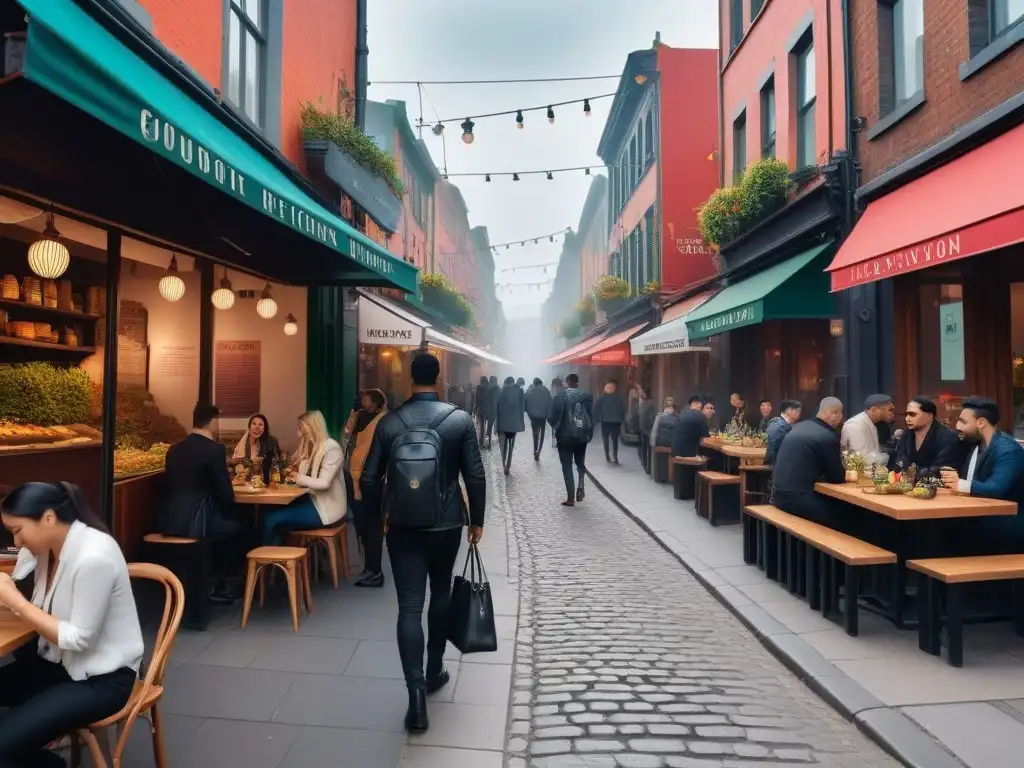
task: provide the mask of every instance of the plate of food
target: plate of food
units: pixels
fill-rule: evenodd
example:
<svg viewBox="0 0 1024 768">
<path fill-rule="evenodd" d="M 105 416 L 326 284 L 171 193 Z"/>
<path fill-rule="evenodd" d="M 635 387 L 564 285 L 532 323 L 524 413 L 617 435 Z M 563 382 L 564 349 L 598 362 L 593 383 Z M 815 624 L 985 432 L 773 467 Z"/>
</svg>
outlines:
<svg viewBox="0 0 1024 768">
<path fill-rule="evenodd" d="M 264 493 L 266 489 L 261 487 L 257 488 L 247 484 L 243 484 L 234 486 L 236 492 L 241 493 L 254 495 Z"/>
</svg>

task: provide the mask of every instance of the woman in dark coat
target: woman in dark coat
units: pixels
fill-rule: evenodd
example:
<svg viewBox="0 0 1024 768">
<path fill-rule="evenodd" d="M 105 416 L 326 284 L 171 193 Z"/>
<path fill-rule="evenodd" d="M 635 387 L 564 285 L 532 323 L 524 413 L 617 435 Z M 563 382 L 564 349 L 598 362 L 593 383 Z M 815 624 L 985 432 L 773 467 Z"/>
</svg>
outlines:
<svg viewBox="0 0 1024 768">
<path fill-rule="evenodd" d="M 497 404 L 496 422 L 505 475 L 509 475 L 516 434 L 520 433 L 525 431 L 525 395 L 512 377 L 506 377 Z"/>
</svg>

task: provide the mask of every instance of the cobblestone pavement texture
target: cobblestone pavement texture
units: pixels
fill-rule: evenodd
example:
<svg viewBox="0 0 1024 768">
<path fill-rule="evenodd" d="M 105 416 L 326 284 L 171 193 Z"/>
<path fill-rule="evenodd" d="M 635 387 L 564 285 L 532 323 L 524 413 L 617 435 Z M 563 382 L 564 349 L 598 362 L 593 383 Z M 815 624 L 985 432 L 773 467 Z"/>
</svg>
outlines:
<svg viewBox="0 0 1024 768">
<path fill-rule="evenodd" d="M 819 765 L 834 768 L 861 768 L 899 765 L 851 723 L 842 718 L 789 671 L 670 554 L 591 485 L 584 502 L 573 508 L 561 507 L 564 488 L 556 453 L 546 445 L 537 464 L 527 441 L 517 447 L 512 473 L 502 488 L 497 445 L 487 459 L 498 478 L 496 506 L 506 509 L 513 534 L 510 549 L 518 550 L 520 608 L 506 755 L 507 768 L 742 768 Z"/>
</svg>

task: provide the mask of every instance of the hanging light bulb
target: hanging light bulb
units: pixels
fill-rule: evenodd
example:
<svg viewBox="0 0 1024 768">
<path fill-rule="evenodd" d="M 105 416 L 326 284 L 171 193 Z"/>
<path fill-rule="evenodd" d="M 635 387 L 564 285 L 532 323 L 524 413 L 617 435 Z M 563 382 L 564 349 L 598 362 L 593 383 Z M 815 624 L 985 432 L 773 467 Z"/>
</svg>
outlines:
<svg viewBox="0 0 1024 768">
<path fill-rule="evenodd" d="M 468 145 L 474 142 L 474 138 L 473 130 L 475 123 L 467 117 L 465 121 L 461 125 L 463 130 L 462 139 L 463 142 Z"/>
<path fill-rule="evenodd" d="M 444 123 L 438 122 L 432 127 L 432 131 L 435 136 L 442 136 L 444 129 Z"/>
<path fill-rule="evenodd" d="M 554 124 L 555 120 L 555 114 L 552 106 L 547 106 L 547 117 L 550 124 Z"/>
<path fill-rule="evenodd" d="M 511 245 L 507 244 L 505 246 L 507 251 L 508 249 L 509 251 L 510 246 Z"/>
<path fill-rule="evenodd" d="M 70 262 L 70 254 L 66 246 L 59 241 L 60 235 L 54 224 L 54 215 L 51 211 L 48 216 L 47 223 L 42 233 L 42 238 L 33 243 L 28 250 L 28 263 L 32 271 L 40 277 L 47 279 L 54 279 L 62 275 L 68 267 Z"/>
<path fill-rule="evenodd" d="M 518 110 L 516 116 L 516 123 L 518 129 L 524 129 L 524 119 L 523 115 L 522 110 Z"/>
<path fill-rule="evenodd" d="M 489 173 L 487 174 L 485 174 L 485 180 L 486 182 L 490 182 L 491 181 L 491 177 Z"/>
<path fill-rule="evenodd" d="M 513 181 L 519 181 L 520 179 L 518 173 L 513 173 Z"/>
<path fill-rule="evenodd" d="M 550 236 L 549 237 L 549 241 L 553 243 L 554 241 L 554 236 L 552 235 Z"/>
<path fill-rule="evenodd" d="M 222 310 L 228 310 L 233 306 L 235 299 L 231 284 L 227 276 L 227 271 L 224 267 L 224 275 L 220 282 L 220 287 L 211 294 L 211 301 L 215 308 Z"/>
<path fill-rule="evenodd" d="M 591 117 L 591 107 L 589 99 L 584 99 L 583 111 L 586 117 Z"/>
<path fill-rule="evenodd" d="M 278 310 L 277 304 L 271 296 L 271 287 L 268 282 L 261 293 L 261 298 L 257 303 L 257 312 L 263 319 L 271 319 L 277 314 Z"/>
<path fill-rule="evenodd" d="M 285 317 L 284 333 L 289 336 L 295 336 L 298 332 L 298 327 L 296 318 L 290 313 Z"/>
<path fill-rule="evenodd" d="M 158 282 L 158 290 L 161 296 L 166 300 L 170 302 L 175 302 L 179 300 L 184 296 L 185 290 L 185 284 L 178 274 L 178 266 L 176 260 L 176 255 L 172 253 L 172 258 L 169 265 L 167 274 Z"/>
<path fill-rule="evenodd" d="M 591 170 L 588 166 L 585 170 L 585 175 L 591 175 Z"/>
<path fill-rule="evenodd" d="M 546 176 L 547 178 L 547 180 L 553 180 L 553 176 L 552 172 L 548 171 Z"/>
</svg>

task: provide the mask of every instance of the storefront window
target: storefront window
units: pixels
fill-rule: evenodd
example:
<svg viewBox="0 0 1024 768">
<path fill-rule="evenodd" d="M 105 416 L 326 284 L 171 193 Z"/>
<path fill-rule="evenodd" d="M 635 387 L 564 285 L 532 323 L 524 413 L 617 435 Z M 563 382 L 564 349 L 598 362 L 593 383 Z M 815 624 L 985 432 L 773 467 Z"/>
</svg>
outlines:
<svg viewBox="0 0 1024 768">
<path fill-rule="evenodd" d="M 1011 339 L 1012 359 L 1014 426 L 1015 436 L 1019 439 L 1024 438 L 1024 283 L 1012 283 L 1010 287 L 1011 307 Z"/>
<path fill-rule="evenodd" d="M 963 303 L 963 285 L 955 283 L 941 284 L 926 284 L 921 286 L 918 351 L 919 367 L 918 386 L 921 393 L 938 397 L 942 403 L 949 403 L 950 412 L 955 411 L 961 399 L 968 395 L 966 377 L 965 338 Z"/>
</svg>

